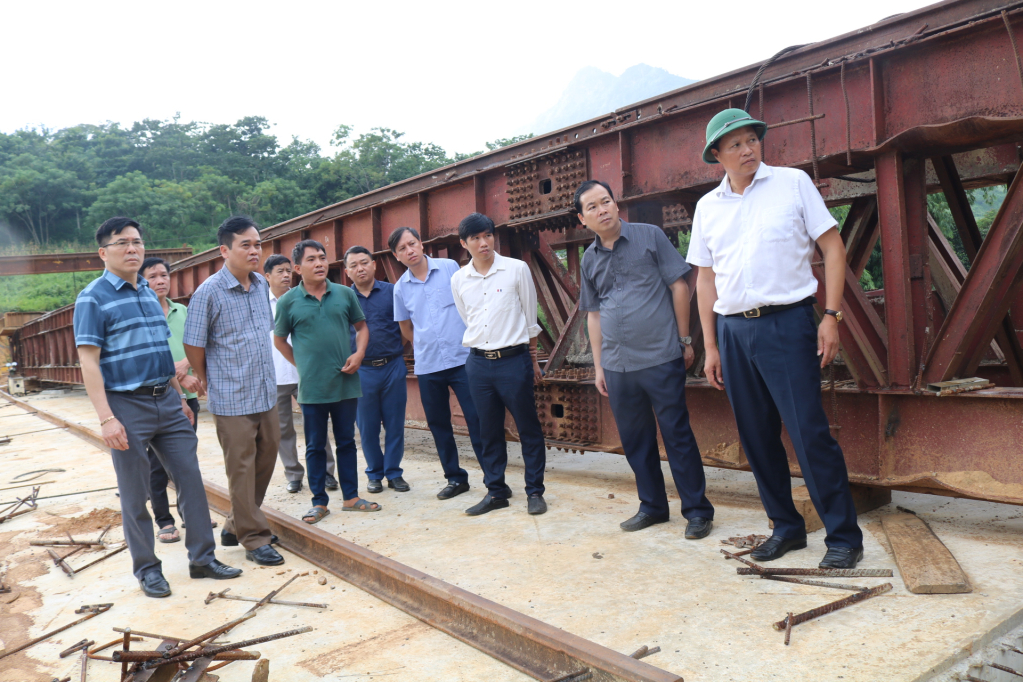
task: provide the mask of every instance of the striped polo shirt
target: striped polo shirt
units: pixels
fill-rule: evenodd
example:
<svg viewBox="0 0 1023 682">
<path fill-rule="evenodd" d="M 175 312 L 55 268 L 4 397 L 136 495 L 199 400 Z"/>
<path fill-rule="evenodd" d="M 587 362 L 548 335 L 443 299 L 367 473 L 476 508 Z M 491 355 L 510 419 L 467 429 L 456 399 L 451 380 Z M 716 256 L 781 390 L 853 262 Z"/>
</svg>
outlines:
<svg viewBox="0 0 1023 682">
<path fill-rule="evenodd" d="M 142 276 L 138 275 L 137 288 L 106 269 L 103 274 L 88 285 L 76 298 L 73 322 L 76 346 L 90 345 L 101 348 L 100 365 L 106 391 L 129 391 L 140 387 L 166 383 L 176 374 L 168 340 L 171 334 L 158 298 Z"/>
</svg>

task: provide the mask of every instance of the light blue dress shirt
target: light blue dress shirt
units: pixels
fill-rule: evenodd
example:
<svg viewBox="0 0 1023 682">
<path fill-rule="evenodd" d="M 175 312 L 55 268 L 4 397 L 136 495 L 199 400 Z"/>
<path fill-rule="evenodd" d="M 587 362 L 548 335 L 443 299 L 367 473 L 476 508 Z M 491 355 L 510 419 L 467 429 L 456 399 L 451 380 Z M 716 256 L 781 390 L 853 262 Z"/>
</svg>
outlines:
<svg viewBox="0 0 1023 682">
<path fill-rule="evenodd" d="M 399 278 L 394 288 L 394 319 L 398 322 L 412 319 L 414 330 L 415 375 L 420 375 L 433 373 L 464 365 L 470 350 L 461 344 L 466 327 L 456 308 L 451 288 L 451 278 L 461 268 L 456 261 L 426 257 L 429 268 L 425 282 L 419 280 L 408 270 Z"/>
</svg>

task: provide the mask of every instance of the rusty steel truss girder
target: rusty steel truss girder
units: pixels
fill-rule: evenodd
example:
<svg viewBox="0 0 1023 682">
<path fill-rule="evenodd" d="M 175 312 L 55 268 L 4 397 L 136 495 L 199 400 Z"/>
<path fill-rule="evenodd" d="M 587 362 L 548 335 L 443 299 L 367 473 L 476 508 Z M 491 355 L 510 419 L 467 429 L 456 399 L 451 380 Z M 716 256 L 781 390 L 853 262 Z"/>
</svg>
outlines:
<svg viewBox="0 0 1023 682">
<path fill-rule="evenodd" d="M 1023 199 L 1017 178 L 1023 140 L 1023 74 L 1013 38 L 1023 32 L 1023 0 L 950 0 L 787 53 L 765 69 L 750 112 L 773 125 L 763 144 L 766 162 L 815 172 L 828 205 L 851 205 L 842 233 L 848 251 L 840 359 L 835 372 L 842 387 L 824 395 L 856 482 L 1023 503 L 1023 468 L 1015 458 L 1023 394 L 1023 355 L 1017 321 L 1023 314 L 1020 280 L 1023 263 Z M 575 219 L 570 195 L 582 179 L 594 177 L 612 185 L 624 219 L 659 224 L 673 240 L 689 228 L 696 200 L 721 180 L 721 169 L 700 161 L 706 122 L 720 108 L 743 105 L 757 64 L 623 108 L 608 115 L 483 155 L 335 204 L 263 230 L 264 254 L 289 252 L 300 239 L 314 238 L 326 245 L 333 280 L 347 282 L 340 259 L 349 247 L 362 244 L 378 254 L 378 276 L 394 282 L 404 269 L 385 248 L 387 235 L 400 225 L 418 228 L 429 255 L 467 261 L 456 235 L 457 223 L 471 211 L 485 212 L 498 223 L 497 250 L 528 262 L 545 320 L 541 337 L 549 376 L 536 401 L 549 445 L 571 449 L 620 451 L 621 445 L 607 402 L 580 373 L 591 360 L 578 298 L 581 251 L 593 238 Z M 23 373 L 54 381 L 80 381 L 70 330 L 70 308 L 30 322 L 15 337 L 14 351 Z M 723 396 L 695 379 L 688 394 L 693 425 L 708 464 L 727 467 L 742 461 L 733 416 Z M 224 263 L 215 250 L 181 260 L 172 266 L 172 296 L 182 301 Z M 965 190 L 995 184 L 1010 184 L 1004 207 L 983 240 Z M 943 191 L 971 266 L 964 267 L 927 212 L 926 194 Z M 977 374 L 998 386 L 974 395 L 938 399 L 922 391 L 929 381 Z M 878 244 L 882 255 L 884 290 L 864 292 L 858 282 Z M 407 418 L 409 426 L 426 426 L 417 391 L 411 386 Z M 694 295 L 692 327 L 699 368 L 703 350 Z M 969 438 L 933 438 L 953 423 Z M 825 294 L 822 268 L 816 263 L 820 301 Z"/>
</svg>

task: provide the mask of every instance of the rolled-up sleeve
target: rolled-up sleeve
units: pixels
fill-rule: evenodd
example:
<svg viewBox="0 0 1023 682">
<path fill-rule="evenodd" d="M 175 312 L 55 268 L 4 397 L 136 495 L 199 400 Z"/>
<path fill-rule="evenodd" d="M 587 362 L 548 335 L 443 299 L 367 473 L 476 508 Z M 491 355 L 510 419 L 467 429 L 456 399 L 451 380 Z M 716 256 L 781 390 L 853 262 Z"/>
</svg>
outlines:
<svg viewBox="0 0 1023 682">
<path fill-rule="evenodd" d="M 660 276 L 665 285 L 669 286 L 692 269 L 675 247 L 671 243 L 663 231 L 658 229 L 653 231 L 656 257 Z"/>
<path fill-rule="evenodd" d="M 687 262 L 698 267 L 711 267 L 713 264 L 713 257 L 706 245 L 703 235 L 703 213 L 698 203 L 692 221 L 689 246 L 686 258 Z"/>
<path fill-rule="evenodd" d="M 212 309 L 208 288 L 200 287 L 190 299 L 188 308 L 189 312 L 186 318 L 183 336 L 183 344 L 198 347 L 206 347 L 207 343 Z"/>
<path fill-rule="evenodd" d="M 73 317 L 73 325 L 76 347 L 85 345 L 103 347 L 103 341 L 106 336 L 103 316 L 99 305 L 94 297 L 87 295 L 80 295 L 76 302 Z"/>
<path fill-rule="evenodd" d="M 528 267 L 524 262 L 517 269 L 517 288 L 520 293 L 520 302 L 527 326 L 527 332 L 530 339 L 537 337 L 541 330 L 538 323 L 537 302 L 537 294 Z"/>
</svg>

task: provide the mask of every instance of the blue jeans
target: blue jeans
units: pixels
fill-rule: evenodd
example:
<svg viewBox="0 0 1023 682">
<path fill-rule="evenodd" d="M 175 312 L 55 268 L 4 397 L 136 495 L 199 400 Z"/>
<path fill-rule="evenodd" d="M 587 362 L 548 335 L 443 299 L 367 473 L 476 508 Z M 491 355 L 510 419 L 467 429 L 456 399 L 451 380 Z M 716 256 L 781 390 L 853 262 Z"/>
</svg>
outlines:
<svg viewBox="0 0 1023 682">
<path fill-rule="evenodd" d="M 793 504 L 788 459 L 781 438 L 783 421 L 791 438 L 809 495 L 827 531 L 826 545 L 854 548 L 862 547 L 862 533 L 858 526 L 842 449 L 831 435 L 822 403 L 820 380 L 820 359 L 817 355 L 817 329 L 811 305 L 789 309 L 754 319 L 717 316 L 717 330 L 725 387 L 736 418 L 740 440 L 757 483 L 761 499 L 768 516 L 774 523 L 774 534 L 787 538 L 805 537 L 805 522 Z"/>
<path fill-rule="evenodd" d="M 403 476 L 401 465 L 404 447 L 404 426 L 407 395 L 407 369 L 402 357 L 398 356 L 382 367 L 363 365 L 358 370 L 364 395 L 358 399 L 357 421 L 364 455 L 367 465 L 365 471 L 369 479 L 378 481 L 385 476 L 390 480 Z M 380 432 L 382 422 L 385 432 L 385 452 L 380 449 Z"/>
<path fill-rule="evenodd" d="M 434 438 L 445 478 L 451 483 L 468 483 L 468 473 L 459 466 L 457 446 L 454 439 L 451 418 L 449 390 L 453 390 L 460 405 L 468 428 L 472 445 L 477 459 L 481 461 L 482 451 L 478 414 L 469 389 L 465 366 L 464 365 L 418 376 L 420 395 L 429 428 Z"/>
<path fill-rule="evenodd" d="M 313 506 L 328 506 L 329 498 L 325 490 L 326 476 L 326 446 L 328 418 L 332 424 L 334 437 L 337 477 L 345 500 L 358 497 L 357 452 L 354 433 L 358 399 L 353 398 L 332 403 L 316 404 L 301 404 L 306 442 L 306 466 L 310 490 L 313 494 L 312 502 Z"/>
<path fill-rule="evenodd" d="M 466 363 L 470 389 L 479 414 L 483 451 L 480 461 L 484 474 L 484 482 L 492 498 L 507 499 L 510 490 L 505 481 L 505 473 L 507 462 L 507 446 L 505 432 L 505 410 L 511 413 L 518 430 L 525 467 L 526 491 L 528 495 L 540 495 L 544 493 L 544 472 L 546 460 L 546 446 L 536 409 L 532 360 L 528 352 L 514 356 L 493 360 L 471 354 Z"/>
<path fill-rule="evenodd" d="M 681 500 L 681 511 L 684 518 L 714 518 L 714 508 L 705 495 L 706 482 L 700 452 L 690 425 L 685 396 L 686 370 L 683 358 L 640 370 L 626 372 L 604 371 L 609 400 L 627 460 L 635 473 L 641 512 L 663 518 L 670 514 L 657 443 L 657 429 L 659 425 L 673 480 Z"/>
</svg>

